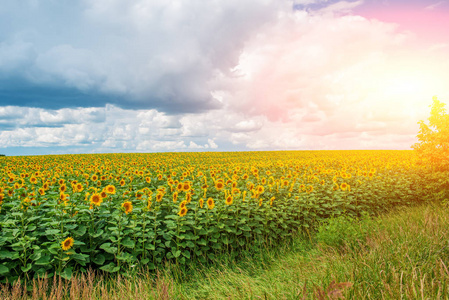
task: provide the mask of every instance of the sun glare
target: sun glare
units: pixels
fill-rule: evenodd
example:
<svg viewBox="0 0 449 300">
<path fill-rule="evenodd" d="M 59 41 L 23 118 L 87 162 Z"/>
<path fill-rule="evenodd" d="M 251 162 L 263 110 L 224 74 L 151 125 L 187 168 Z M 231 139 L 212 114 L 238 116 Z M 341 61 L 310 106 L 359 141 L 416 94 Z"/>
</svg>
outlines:
<svg viewBox="0 0 449 300">
<path fill-rule="evenodd" d="M 384 92 L 389 95 L 412 95 L 423 92 L 426 88 L 426 83 L 416 77 L 406 76 L 402 77 L 397 77 L 387 80 L 386 84 L 384 88 Z"/>
</svg>

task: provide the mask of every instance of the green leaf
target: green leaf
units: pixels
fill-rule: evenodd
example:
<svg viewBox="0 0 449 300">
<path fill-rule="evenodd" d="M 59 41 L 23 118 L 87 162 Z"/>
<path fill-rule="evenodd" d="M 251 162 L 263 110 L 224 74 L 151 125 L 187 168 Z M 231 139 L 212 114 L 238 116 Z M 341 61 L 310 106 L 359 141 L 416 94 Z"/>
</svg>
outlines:
<svg viewBox="0 0 449 300">
<path fill-rule="evenodd" d="M 51 259 L 51 257 L 47 255 L 41 257 L 34 263 L 37 265 L 48 265 Z"/>
<path fill-rule="evenodd" d="M 204 239 L 202 239 L 198 241 L 197 242 L 198 245 L 206 246 L 207 245 L 207 241 Z"/>
<path fill-rule="evenodd" d="M 125 247 L 130 248 L 134 248 L 135 245 L 134 240 L 133 242 L 130 238 L 126 238 L 120 243 Z"/>
<path fill-rule="evenodd" d="M 9 272 L 9 268 L 3 265 L 0 265 L 0 274 L 7 274 Z"/>
<path fill-rule="evenodd" d="M 190 259 L 190 252 L 187 250 L 186 250 L 182 252 L 182 255 L 189 259 Z"/>
<path fill-rule="evenodd" d="M 4 259 L 6 258 L 11 259 L 13 254 L 13 252 L 5 251 L 7 250 L 4 250 L 0 251 L 0 259 Z"/>
<path fill-rule="evenodd" d="M 22 272 L 26 273 L 27 272 L 32 268 L 32 266 L 30 263 L 25 266 L 27 267 L 23 267 L 23 265 L 21 268 Z"/>
<path fill-rule="evenodd" d="M 49 229 L 45 231 L 46 235 L 55 235 L 60 233 L 60 230 L 58 229 Z"/>
<path fill-rule="evenodd" d="M 149 262 L 149 259 L 147 258 L 143 259 L 142 260 L 141 258 L 140 263 L 145 265 L 146 264 Z"/>
<path fill-rule="evenodd" d="M 81 236 L 85 234 L 86 232 L 87 227 L 85 225 L 81 225 L 77 228 L 79 229 L 74 230 L 73 233 L 78 236 Z"/>
<path fill-rule="evenodd" d="M 95 264 L 99 265 L 103 265 L 105 261 L 105 259 L 104 255 L 100 254 L 96 255 L 92 260 Z"/>
<path fill-rule="evenodd" d="M 72 267 L 68 267 L 64 269 L 63 272 L 60 273 L 61 277 L 67 280 L 70 280 L 72 276 L 73 267 L 72 269 Z"/>
<path fill-rule="evenodd" d="M 106 272 L 112 273 L 116 272 L 120 270 L 120 267 L 115 265 L 115 263 L 108 263 L 110 264 L 100 267 L 100 269 Z"/>
<path fill-rule="evenodd" d="M 174 252 L 172 251 L 173 256 L 176 258 L 180 256 L 181 255 L 181 251 L 179 250 L 175 251 Z"/>
</svg>

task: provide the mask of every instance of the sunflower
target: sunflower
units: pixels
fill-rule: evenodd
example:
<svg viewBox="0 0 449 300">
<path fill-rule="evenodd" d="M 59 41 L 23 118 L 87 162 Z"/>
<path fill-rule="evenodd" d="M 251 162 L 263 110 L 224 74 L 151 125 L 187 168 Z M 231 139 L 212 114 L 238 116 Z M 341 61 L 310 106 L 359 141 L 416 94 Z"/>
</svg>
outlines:
<svg viewBox="0 0 449 300">
<path fill-rule="evenodd" d="M 139 191 L 136 192 L 135 195 L 137 199 L 141 199 L 144 194 L 144 192 L 139 190 Z"/>
<path fill-rule="evenodd" d="M 103 190 L 100 194 L 100 195 L 102 198 L 106 198 L 108 196 L 106 192 L 106 191 Z"/>
<path fill-rule="evenodd" d="M 209 209 L 213 209 L 215 207 L 214 200 L 212 198 L 208 198 L 207 203 Z"/>
<path fill-rule="evenodd" d="M 147 183 L 151 183 L 151 177 L 146 177 L 145 179 Z"/>
<path fill-rule="evenodd" d="M 158 192 L 156 195 L 156 200 L 157 202 L 161 202 L 164 195 L 162 192 Z"/>
<path fill-rule="evenodd" d="M 74 243 L 74 239 L 71 237 L 66 238 L 62 243 L 61 241 L 61 246 L 62 250 L 66 251 L 70 249 L 70 247 L 71 249 Z"/>
<path fill-rule="evenodd" d="M 187 182 L 184 182 L 182 186 L 182 190 L 186 192 L 190 190 L 191 189 L 190 182 L 186 181 Z"/>
<path fill-rule="evenodd" d="M 124 201 L 126 202 L 122 203 L 121 207 L 124 208 L 126 214 L 130 213 L 131 211 L 132 213 L 133 208 L 132 203 L 129 201 Z"/>
<path fill-rule="evenodd" d="M 275 201 L 275 196 L 273 196 L 270 200 L 270 206 L 272 206 L 274 199 Z"/>
<path fill-rule="evenodd" d="M 178 192 L 174 192 L 173 195 L 173 202 L 176 203 L 177 201 L 178 196 Z"/>
<path fill-rule="evenodd" d="M 307 191 L 307 193 L 311 193 L 313 190 L 313 186 L 311 185 L 309 185 Z"/>
<path fill-rule="evenodd" d="M 264 187 L 260 185 L 258 186 L 257 187 L 257 192 L 258 194 L 262 194 L 264 191 Z"/>
<path fill-rule="evenodd" d="M 190 193 L 186 193 L 186 200 L 184 200 L 188 202 L 186 203 L 190 203 L 191 201 L 192 194 Z"/>
<path fill-rule="evenodd" d="M 30 181 L 32 184 L 36 184 L 37 182 L 37 178 L 33 176 L 30 178 Z"/>
<path fill-rule="evenodd" d="M 188 202 L 184 200 L 184 201 L 181 202 L 179 206 L 180 208 L 181 209 L 185 207 L 186 207 L 186 206 Z"/>
<path fill-rule="evenodd" d="M 77 183 L 75 186 L 76 193 L 77 192 L 82 192 L 83 191 L 83 187 L 81 183 Z"/>
<path fill-rule="evenodd" d="M 66 198 L 70 195 L 67 194 L 64 194 L 62 191 L 60 194 L 60 200 L 64 201 L 68 201 L 70 199 Z"/>
<path fill-rule="evenodd" d="M 64 193 L 67 189 L 66 185 L 64 184 L 63 184 L 59 187 L 59 191 L 62 193 Z"/>
<path fill-rule="evenodd" d="M 201 198 L 199 201 L 199 204 L 200 208 L 203 208 L 204 202 L 205 201 Z"/>
<path fill-rule="evenodd" d="M 39 188 L 39 189 L 38 191 L 40 195 L 45 195 L 45 189 L 43 188 Z"/>
<path fill-rule="evenodd" d="M 178 214 L 180 217 L 184 217 L 187 213 L 188 209 L 186 207 L 182 207 L 184 208 L 181 208 Z"/>
<path fill-rule="evenodd" d="M 223 189 L 224 185 L 222 181 L 217 181 L 215 184 L 216 189 L 219 191 Z"/>
<path fill-rule="evenodd" d="M 123 187 L 125 184 L 126 183 L 124 179 L 121 179 L 120 183 L 120 187 L 121 185 Z"/>
<path fill-rule="evenodd" d="M 100 206 L 103 201 L 103 199 L 100 194 L 96 193 L 95 193 L 91 195 L 90 199 L 90 203 L 97 206 Z"/>
<path fill-rule="evenodd" d="M 114 185 L 107 185 L 105 189 L 106 193 L 110 194 L 114 194 L 116 193 L 116 189 Z"/>
<path fill-rule="evenodd" d="M 228 205 L 231 205 L 233 203 L 233 199 L 232 195 L 229 195 L 226 199 L 225 203 Z"/>
<path fill-rule="evenodd" d="M 348 184 L 346 183 L 342 183 L 340 186 L 340 188 L 344 191 L 348 188 Z"/>
<path fill-rule="evenodd" d="M 94 174 L 91 178 L 92 181 L 97 181 L 98 180 L 98 176 Z"/>
</svg>

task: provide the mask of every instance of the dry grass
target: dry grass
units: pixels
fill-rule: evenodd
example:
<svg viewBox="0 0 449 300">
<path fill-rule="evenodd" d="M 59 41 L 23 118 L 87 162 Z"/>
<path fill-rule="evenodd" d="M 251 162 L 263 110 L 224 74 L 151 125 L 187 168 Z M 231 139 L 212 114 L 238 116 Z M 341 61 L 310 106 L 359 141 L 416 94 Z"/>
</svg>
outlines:
<svg viewBox="0 0 449 300">
<path fill-rule="evenodd" d="M 94 271 L 88 271 L 87 273 L 72 277 L 71 280 L 65 280 L 60 277 L 51 279 L 43 278 L 32 280 L 31 284 L 27 284 L 19 280 L 12 285 L 4 284 L 0 285 L 0 299 L 9 300 L 23 300 L 27 299 L 38 300 L 60 300 L 64 299 L 77 300 L 92 300 L 96 299 L 113 300 L 142 299 L 151 299 L 164 300 L 173 299 L 173 280 L 165 277 L 159 271 L 155 276 L 151 276 L 148 272 L 135 277 L 131 280 L 119 275 L 115 278 L 113 285 L 111 280 L 106 280 L 103 276 L 98 274 Z"/>
</svg>

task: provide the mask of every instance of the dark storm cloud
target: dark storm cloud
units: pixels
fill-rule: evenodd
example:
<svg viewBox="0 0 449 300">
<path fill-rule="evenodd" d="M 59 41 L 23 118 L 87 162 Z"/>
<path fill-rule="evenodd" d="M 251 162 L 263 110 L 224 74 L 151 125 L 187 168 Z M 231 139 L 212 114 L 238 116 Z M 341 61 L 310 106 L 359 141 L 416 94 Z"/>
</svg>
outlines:
<svg viewBox="0 0 449 300">
<path fill-rule="evenodd" d="M 279 8 L 290 5 L 288 1 L 260 0 L 218 2 L 191 0 L 173 2 L 142 0 L 120 1 L 89 0 L 77 1 L 48 1 L 31 0 L 27 1 L 6 1 L 0 8 L 0 105 L 13 105 L 57 109 L 67 107 L 103 107 L 108 104 L 131 109 L 154 108 L 171 114 L 203 112 L 221 107 L 221 103 L 211 96 L 216 87 L 217 77 L 230 75 L 229 70 L 236 65 L 245 42 L 263 26 L 276 18 Z"/>
</svg>

